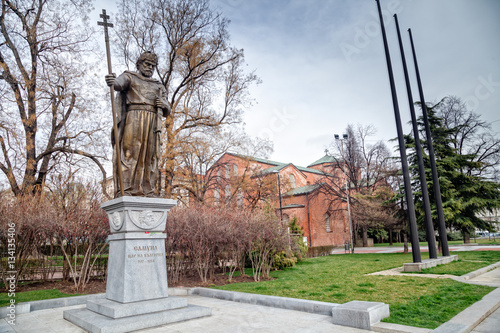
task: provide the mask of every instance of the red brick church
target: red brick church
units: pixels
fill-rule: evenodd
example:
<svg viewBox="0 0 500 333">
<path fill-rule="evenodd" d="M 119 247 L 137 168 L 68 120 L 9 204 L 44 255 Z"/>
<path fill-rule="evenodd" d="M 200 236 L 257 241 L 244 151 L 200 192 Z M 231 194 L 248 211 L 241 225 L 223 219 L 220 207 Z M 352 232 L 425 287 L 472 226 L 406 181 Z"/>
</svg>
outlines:
<svg viewBox="0 0 500 333">
<path fill-rule="evenodd" d="M 346 206 L 339 210 L 331 210 L 324 194 L 320 190 L 322 179 L 327 175 L 337 174 L 341 180 L 344 175 L 333 157 L 327 155 L 305 167 L 297 166 L 292 163 L 284 163 L 258 158 L 229 153 L 225 153 L 208 171 L 213 174 L 213 184 L 210 196 L 215 203 L 232 201 L 239 206 L 263 207 L 265 205 L 275 207 L 278 217 L 282 216 L 283 220 L 296 219 L 304 234 L 304 239 L 310 247 L 332 246 L 339 247 L 349 241 L 349 226 Z"/>
</svg>

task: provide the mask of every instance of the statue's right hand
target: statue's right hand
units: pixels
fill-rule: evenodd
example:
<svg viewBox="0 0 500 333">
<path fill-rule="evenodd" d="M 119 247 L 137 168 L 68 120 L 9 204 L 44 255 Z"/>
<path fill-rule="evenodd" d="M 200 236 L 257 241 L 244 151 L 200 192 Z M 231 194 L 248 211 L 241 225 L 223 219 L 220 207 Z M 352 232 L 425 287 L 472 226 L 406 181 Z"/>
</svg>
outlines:
<svg viewBox="0 0 500 333">
<path fill-rule="evenodd" d="M 105 75 L 105 80 L 108 86 L 112 86 L 114 83 L 116 76 L 116 74 L 114 73 L 110 74 Z"/>
</svg>

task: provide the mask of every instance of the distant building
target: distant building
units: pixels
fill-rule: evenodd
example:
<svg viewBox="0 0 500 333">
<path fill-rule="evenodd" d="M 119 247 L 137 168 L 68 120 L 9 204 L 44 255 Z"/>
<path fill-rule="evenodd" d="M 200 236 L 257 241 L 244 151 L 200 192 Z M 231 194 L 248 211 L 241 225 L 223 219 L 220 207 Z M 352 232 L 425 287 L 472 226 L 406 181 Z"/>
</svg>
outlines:
<svg viewBox="0 0 500 333">
<path fill-rule="evenodd" d="M 476 215 L 482 220 L 490 222 L 492 227 L 494 228 L 493 232 L 497 232 L 500 231 L 500 211 L 499 209 L 495 209 L 491 212 L 485 211 Z"/>
<path fill-rule="evenodd" d="M 277 216 L 287 221 L 295 217 L 304 234 L 304 239 L 310 247 L 340 247 L 349 241 L 349 229 L 347 209 L 331 211 L 324 195 L 318 190 L 321 186 L 321 178 L 328 174 L 342 173 L 333 157 L 325 156 L 306 167 L 297 166 L 292 163 L 285 163 L 229 153 L 225 153 L 211 168 L 217 178 L 209 195 L 212 199 L 214 204 L 231 200 L 238 206 L 260 206 L 267 205 L 275 207 Z M 281 193 L 277 187 L 279 174 Z M 280 209 L 280 198 L 281 194 L 281 212 Z"/>
</svg>

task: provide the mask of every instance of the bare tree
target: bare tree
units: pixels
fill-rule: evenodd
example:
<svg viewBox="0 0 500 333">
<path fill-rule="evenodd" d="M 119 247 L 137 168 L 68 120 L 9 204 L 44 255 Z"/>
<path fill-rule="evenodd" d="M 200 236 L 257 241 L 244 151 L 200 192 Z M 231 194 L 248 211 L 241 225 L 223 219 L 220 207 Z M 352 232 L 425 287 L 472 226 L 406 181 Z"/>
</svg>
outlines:
<svg viewBox="0 0 500 333">
<path fill-rule="evenodd" d="M 164 121 L 163 135 L 163 156 L 161 168 L 165 170 L 166 175 L 164 185 L 165 195 L 170 196 L 173 190 L 173 181 L 176 169 L 182 162 L 181 142 L 196 138 L 197 134 L 215 128 L 219 128 L 241 122 L 241 115 L 245 106 L 250 104 L 248 89 L 250 85 L 259 81 L 254 73 L 245 73 L 242 68 L 244 63 L 243 51 L 230 46 L 227 28 L 229 21 L 210 8 L 208 0 L 165 0 L 127 1 L 123 0 L 120 7 L 120 14 L 117 21 L 117 42 L 118 52 L 126 65 L 131 63 L 141 51 L 151 50 L 160 56 L 157 72 L 160 80 L 166 89 L 172 112 Z"/>
<path fill-rule="evenodd" d="M 50 203 L 58 213 L 59 217 L 52 222 L 51 229 L 62 253 L 67 271 L 67 278 L 71 277 L 76 291 L 84 290 L 91 278 L 97 261 L 100 255 L 107 246 L 106 238 L 109 234 L 109 224 L 106 214 L 100 207 L 102 199 L 94 183 L 85 185 L 77 181 L 71 175 L 65 179 L 60 176 L 49 197 Z"/>
<path fill-rule="evenodd" d="M 326 199 L 332 212 L 346 209 L 345 203 L 348 197 L 352 213 L 354 229 L 354 238 L 359 227 L 362 231 L 364 245 L 366 245 L 367 239 L 367 230 L 370 225 L 369 218 L 356 218 L 366 214 L 363 207 L 364 203 L 358 199 L 373 193 L 376 188 L 383 185 L 387 186 L 387 178 L 393 167 L 390 158 L 390 152 L 384 142 L 380 141 L 370 144 L 370 138 L 376 132 L 373 126 L 349 125 L 346 129 L 347 139 L 332 142 L 330 150 L 332 161 L 327 167 L 325 175 L 318 181 L 319 187 L 318 193 L 326 194 Z"/>
<path fill-rule="evenodd" d="M 87 158 L 99 167 L 105 179 L 105 171 L 97 155 L 101 130 L 100 117 L 89 117 L 98 108 L 93 101 L 96 92 L 90 92 L 86 87 L 95 85 L 91 83 L 92 77 L 87 74 L 93 70 L 88 59 L 96 54 L 90 53 L 92 32 L 88 27 L 87 15 L 92 5 L 86 1 L 54 1 L 50 0 L 30 1 L 2 0 L 0 19 L 0 94 L 2 98 L 0 118 L 0 144 L 2 151 L 0 167 L 15 195 L 39 192 L 46 180 L 48 174 L 63 163 L 75 164 Z"/>
<path fill-rule="evenodd" d="M 174 186 L 175 191 L 187 191 L 190 197 L 196 201 L 201 203 L 205 201 L 207 192 L 217 183 L 217 171 L 211 168 L 224 153 L 233 148 L 236 148 L 240 143 L 237 137 L 232 132 L 221 133 L 217 131 L 211 135 L 198 135 L 195 137 L 186 138 L 179 141 L 179 146 L 180 150 L 178 158 L 179 164 L 176 174 L 178 180 Z"/>
<path fill-rule="evenodd" d="M 481 163 L 481 168 L 470 169 L 462 171 L 471 175 L 480 176 L 491 179 L 500 180 L 498 165 L 500 165 L 500 138 L 493 132 L 489 123 L 480 119 L 480 115 L 468 110 L 465 103 L 459 98 L 455 96 L 447 96 L 438 103 L 435 108 L 438 113 L 438 117 L 442 118 L 444 127 L 452 132 L 453 144 L 458 154 L 471 156 L 475 162 Z"/>
<path fill-rule="evenodd" d="M 213 128 L 203 133 L 198 133 L 189 137 L 179 140 L 179 146 L 178 165 L 175 174 L 177 180 L 173 186 L 174 192 L 178 194 L 178 200 L 192 199 L 197 202 L 202 203 L 208 199 L 207 194 L 213 192 L 215 187 L 225 189 L 228 185 L 232 192 L 225 200 L 230 201 L 239 194 L 237 190 L 241 188 L 239 176 L 234 175 L 233 166 L 219 160 L 224 154 L 229 152 L 242 154 L 252 156 L 262 156 L 267 157 L 267 154 L 272 151 L 270 142 L 257 138 L 253 139 L 248 137 L 243 131 L 236 128 L 229 130 L 224 130 L 220 128 Z M 231 177 L 227 178 L 226 173 L 230 174 Z M 230 168 L 230 173 L 225 171 Z M 185 195 L 188 194 L 189 198 Z"/>
</svg>

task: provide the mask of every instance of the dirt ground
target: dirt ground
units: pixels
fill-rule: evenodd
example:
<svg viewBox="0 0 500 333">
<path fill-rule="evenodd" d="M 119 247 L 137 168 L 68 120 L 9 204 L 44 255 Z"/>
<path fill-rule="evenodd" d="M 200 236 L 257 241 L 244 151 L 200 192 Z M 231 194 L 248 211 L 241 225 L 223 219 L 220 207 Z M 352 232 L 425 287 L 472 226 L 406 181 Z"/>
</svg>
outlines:
<svg viewBox="0 0 500 333">
<path fill-rule="evenodd" d="M 42 282 L 35 282 L 23 284 L 16 287 L 16 292 L 22 292 L 36 290 L 57 289 L 61 292 L 71 294 L 75 293 L 84 294 L 89 294 L 104 293 L 106 290 L 106 283 L 105 279 L 92 279 L 83 291 L 77 291 L 72 280 L 65 281 L 61 280 Z M 183 277 L 178 283 L 169 283 L 169 287 L 208 287 L 224 285 L 231 283 L 248 282 L 252 282 L 254 281 L 252 276 L 241 276 L 233 277 L 231 282 L 228 281 L 228 277 L 224 274 L 220 273 L 215 275 L 205 283 L 201 282 L 199 276 L 195 275 Z"/>
</svg>

